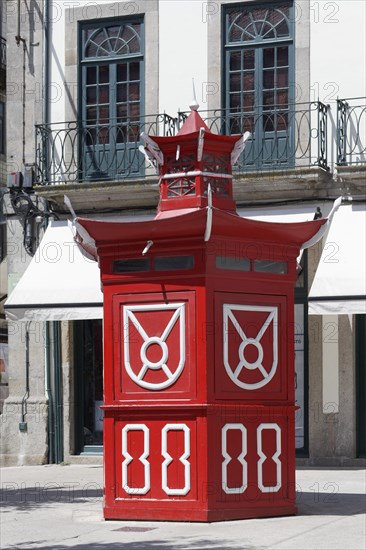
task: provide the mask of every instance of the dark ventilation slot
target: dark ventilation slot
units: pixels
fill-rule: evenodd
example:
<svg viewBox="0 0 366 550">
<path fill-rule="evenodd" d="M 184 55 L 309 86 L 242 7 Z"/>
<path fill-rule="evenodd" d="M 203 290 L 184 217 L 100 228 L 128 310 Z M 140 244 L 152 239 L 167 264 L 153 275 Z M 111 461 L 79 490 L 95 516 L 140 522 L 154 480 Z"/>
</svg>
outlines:
<svg viewBox="0 0 366 550">
<path fill-rule="evenodd" d="M 154 260 L 154 270 L 158 271 L 179 270 L 188 270 L 194 268 L 194 256 L 180 256 L 172 257 L 166 256 L 168 257 L 156 257 Z"/>
<path fill-rule="evenodd" d="M 150 271 L 150 259 L 146 258 L 136 258 L 138 259 L 115 260 L 113 263 L 113 272 L 122 274 L 127 273 L 131 273 L 146 272 Z"/>
<path fill-rule="evenodd" d="M 246 258 L 220 256 L 219 256 L 216 259 L 216 268 L 221 269 L 241 271 L 246 271 L 246 272 L 250 271 L 250 260 Z"/>
</svg>

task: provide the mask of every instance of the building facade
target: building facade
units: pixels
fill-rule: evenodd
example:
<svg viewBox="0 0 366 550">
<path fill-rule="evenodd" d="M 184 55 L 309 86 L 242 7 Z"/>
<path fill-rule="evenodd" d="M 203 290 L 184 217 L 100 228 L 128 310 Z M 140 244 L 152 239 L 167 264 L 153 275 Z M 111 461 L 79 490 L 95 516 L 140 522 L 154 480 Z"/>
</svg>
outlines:
<svg viewBox="0 0 366 550">
<path fill-rule="evenodd" d="M 306 0 L 216 2 L 155 0 L 80 2 L 42 0 L 6 3 L 7 83 L 6 135 L 3 154 L 7 153 L 7 188 L 3 177 L 4 213 L 7 223 L 7 291 L 9 392 L 1 417 L 1 457 L 4 464 L 17 464 L 101 460 L 103 425 L 100 407 L 103 397 L 102 311 L 97 268 L 79 257 L 66 221 L 72 217 L 63 199 L 67 195 L 76 213 L 94 217 L 124 216 L 135 220 L 153 216 L 158 201 L 158 181 L 151 165 L 140 151 L 141 134 L 174 135 L 186 117 L 194 78 L 201 115 L 213 132 L 229 134 L 251 133 L 244 153 L 240 158 L 233 181 L 239 215 L 274 221 L 302 221 L 328 215 L 337 196 L 344 199 L 334 220 L 334 234 L 302 254 L 295 297 L 296 378 L 298 410 L 296 443 L 299 463 L 326 465 L 366 464 L 366 382 L 364 256 L 366 136 L 365 97 L 365 5 L 353 0 L 310 3 Z M 330 278 L 321 268 L 333 268 L 334 286 L 323 285 Z M 183 159 L 179 170 L 188 171 L 189 159 Z"/>
<path fill-rule="evenodd" d="M 4 193 L 6 189 L 6 67 L 7 63 L 6 52 L 6 15 L 3 3 L 0 7 L 0 205 L 1 203 L 0 212 L 0 412 L 2 409 L 4 400 L 8 395 L 8 368 L 7 325 L 5 318 L 5 313 L 3 307 L 7 294 L 6 240 L 6 221 L 4 215 L 3 207 Z"/>
</svg>

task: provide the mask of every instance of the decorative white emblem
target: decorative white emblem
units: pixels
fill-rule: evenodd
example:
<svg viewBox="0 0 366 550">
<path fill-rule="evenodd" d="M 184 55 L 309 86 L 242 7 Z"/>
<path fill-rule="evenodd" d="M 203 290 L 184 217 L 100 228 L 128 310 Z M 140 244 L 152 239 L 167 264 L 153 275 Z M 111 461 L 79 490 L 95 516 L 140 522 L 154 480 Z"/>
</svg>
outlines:
<svg viewBox="0 0 366 550">
<path fill-rule="evenodd" d="M 260 306 L 229 304 L 224 304 L 223 309 L 223 340 L 224 344 L 223 351 L 225 368 L 228 375 L 235 384 L 243 389 L 252 390 L 265 386 L 273 377 L 276 371 L 278 363 L 278 308 L 274 306 Z M 253 312 L 269 312 L 267 317 L 254 338 L 246 335 L 243 328 L 235 316 L 235 311 L 240 312 L 244 311 Z M 264 352 L 261 339 L 272 322 L 273 328 L 273 360 L 272 365 L 269 371 L 263 366 Z M 241 339 L 238 351 L 238 357 L 239 361 L 237 365 L 231 366 L 229 360 L 229 320 L 230 320 Z M 262 379 L 253 383 L 247 383 L 239 379 L 244 368 L 250 370 L 259 369 Z M 248 345 L 254 346 L 257 350 L 257 357 L 254 362 L 250 362 L 246 357 L 245 350 Z"/>
<path fill-rule="evenodd" d="M 174 303 L 175 304 L 126 305 L 123 307 L 124 329 L 124 359 L 126 371 L 131 379 L 139 386 L 151 390 L 159 390 L 164 389 L 172 385 L 179 377 L 184 369 L 185 361 L 185 303 Z M 151 315 L 159 315 L 159 312 L 172 310 L 173 314 L 160 335 L 154 334 L 148 335 L 149 328 L 143 327 L 140 321 L 136 317 L 135 313 L 142 312 L 151 312 Z M 166 341 L 173 329 L 179 322 L 179 362 L 175 369 L 173 365 L 169 367 L 169 349 Z M 135 357 L 131 360 L 130 345 L 130 326 L 131 322 L 144 341 L 140 349 L 140 356 L 138 361 Z M 150 369 L 154 371 L 163 370 L 165 380 L 161 382 L 151 382 L 144 379 Z M 153 345 L 160 347 L 161 352 L 161 356 L 156 362 L 149 359 L 147 355 L 149 347 Z M 132 368 L 132 361 L 134 364 Z"/>
</svg>

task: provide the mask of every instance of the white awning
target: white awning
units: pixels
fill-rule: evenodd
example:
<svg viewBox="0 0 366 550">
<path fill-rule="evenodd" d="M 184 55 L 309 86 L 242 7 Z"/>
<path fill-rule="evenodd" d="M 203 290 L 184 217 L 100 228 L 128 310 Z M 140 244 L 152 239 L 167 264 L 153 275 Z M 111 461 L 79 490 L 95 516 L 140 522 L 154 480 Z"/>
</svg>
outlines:
<svg viewBox="0 0 366 550">
<path fill-rule="evenodd" d="M 31 320 L 35 321 L 72 320 L 99 319 L 103 317 L 103 296 L 101 291 L 100 274 L 98 264 L 84 256 L 73 238 L 73 233 L 68 221 L 53 221 L 49 225 L 37 250 L 28 267 L 6 302 L 4 306 L 8 320 Z"/>
<path fill-rule="evenodd" d="M 277 205 L 249 208 L 238 208 L 237 211 L 241 217 L 252 218 L 260 221 L 284 223 L 291 223 L 309 221 L 313 220 L 316 213 L 317 207 L 319 207 L 323 218 L 327 217 L 331 210 L 333 203 L 329 202 L 315 201 L 317 202 L 304 203 L 300 203 L 276 206 Z"/>
<path fill-rule="evenodd" d="M 348 204 L 341 206 L 335 214 L 329 230 L 315 277 L 309 295 L 309 314 L 366 314 L 366 204 Z"/>
</svg>

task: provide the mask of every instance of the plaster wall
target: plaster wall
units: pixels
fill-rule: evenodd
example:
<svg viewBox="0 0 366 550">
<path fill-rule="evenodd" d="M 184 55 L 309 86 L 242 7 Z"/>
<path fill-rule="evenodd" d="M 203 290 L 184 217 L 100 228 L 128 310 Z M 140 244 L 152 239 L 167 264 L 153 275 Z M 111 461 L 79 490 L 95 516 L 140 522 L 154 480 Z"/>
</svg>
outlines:
<svg viewBox="0 0 366 550">
<path fill-rule="evenodd" d="M 47 462 L 47 400 L 45 394 L 44 365 L 44 323 L 38 322 L 8 321 L 9 379 L 9 397 L 5 400 L 2 414 L 0 418 L 0 464 L 7 465 L 39 464 Z M 28 264 L 30 259 L 26 254 L 21 244 L 23 239 L 20 221 L 13 218 L 8 223 L 7 231 L 11 238 L 8 244 L 8 267 L 10 275 L 10 283 L 14 282 L 14 278 L 18 279 Z M 27 331 L 29 335 L 29 395 L 26 390 L 26 335 Z M 26 431 L 21 431 L 19 425 L 24 420 L 27 425 Z"/>
<path fill-rule="evenodd" d="M 320 0 L 310 4 L 310 24 L 311 54 L 310 60 L 311 76 L 311 100 L 319 99 L 325 103 L 333 102 L 338 98 L 354 98 L 366 95 L 366 29 L 365 25 L 366 15 L 366 4 L 357 0 L 338 0 L 334 2 L 326 0 Z"/>
<path fill-rule="evenodd" d="M 49 115 L 51 123 L 66 122 L 65 106 L 69 99 L 69 90 L 74 84 L 66 84 L 65 77 L 65 2 L 50 2 L 50 18 L 51 22 L 50 29 L 50 83 L 48 93 L 50 102 L 49 109 Z M 71 4 L 66 2 L 66 6 Z M 78 117 L 73 117 L 73 120 Z M 75 43 L 75 50 L 77 46 Z"/>
<path fill-rule="evenodd" d="M 199 0 L 159 0 L 159 112 L 165 112 L 174 117 L 178 110 L 185 111 L 189 110 L 189 104 L 193 98 L 192 81 L 194 78 L 197 100 L 202 110 L 207 109 L 207 95 L 206 91 L 207 85 L 207 34 L 208 26 L 207 11 L 214 2 L 203 2 Z"/>
<path fill-rule="evenodd" d="M 26 41 L 17 46 L 15 39 L 17 31 L 16 2 L 8 2 L 7 24 L 7 152 L 8 172 L 17 171 L 22 171 L 25 163 L 34 163 L 35 153 L 34 137 L 35 125 L 42 122 L 42 100 L 43 96 L 42 75 L 42 39 L 43 1 L 21 2 L 20 35 Z"/>
<path fill-rule="evenodd" d="M 337 159 L 337 150 L 332 136 L 336 135 L 337 113 L 337 99 L 361 98 L 359 102 L 355 101 L 353 105 L 364 105 L 366 92 L 366 29 L 365 25 L 366 15 L 366 4 L 357 0 L 337 0 L 337 2 L 321 0 L 310 4 L 310 38 L 311 42 L 310 63 L 310 97 L 311 101 L 319 100 L 331 107 L 328 113 L 328 160 L 331 170 L 334 169 Z M 364 118 L 360 116 L 360 132 L 364 132 L 365 123 Z"/>
</svg>

